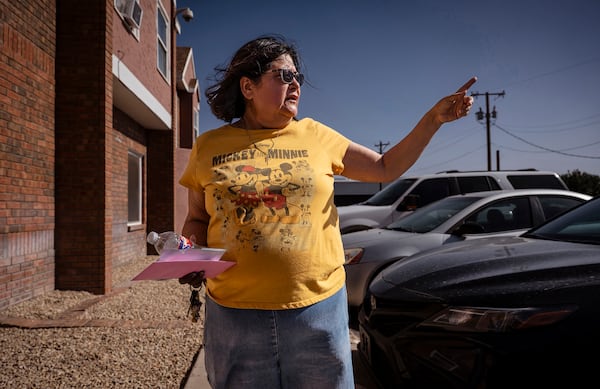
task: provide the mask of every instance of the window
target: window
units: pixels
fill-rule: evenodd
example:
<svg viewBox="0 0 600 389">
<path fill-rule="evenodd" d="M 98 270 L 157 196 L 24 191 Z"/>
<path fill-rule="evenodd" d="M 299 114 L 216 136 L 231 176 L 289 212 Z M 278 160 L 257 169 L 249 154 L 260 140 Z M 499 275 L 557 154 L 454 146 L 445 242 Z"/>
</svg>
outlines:
<svg viewBox="0 0 600 389">
<path fill-rule="evenodd" d="M 382 206 L 391 205 L 413 185 L 417 180 L 416 178 L 409 178 L 405 179 L 400 179 L 387 186 L 382 190 L 376 193 L 364 203 L 367 205 Z"/>
<path fill-rule="evenodd" d="M 538 188 L 565 189 L 567 189 L 563 184 L 560 179 L 557 175 L 536 175 L 533 174 L 529 175 L 509 175 L 507 178 L 512 185 L 515 189 Z"/>
<path fill-rule="evenodd" d="M 544 217 L 547 219 L 551 218 L 566 211 L 584 201 L 570 198 L 554 196 L 539 196 L 538 198 L 542 207 L 544 213 Z"/>
<path fill-rule="evenodd" d="M 483 176 L 466 176 L 464 177 L 457 177 L 460 188 L 461 193 L 467 193 L 483 191 L 497 190 L 501 189 L 497 182 L 491 177 Z"/>
<path fill-rule="evenodd" d="M 128 154 L 128 226 L 140 224 L 142 223 L 142 189 L 143 157 L 131 151 Z"/>
<path fill-rule="evenodd" d="M 451 189 L 451 180 L 448 178 L 434 178 L 425 180 L 420 183 L 409 194 L 417 196 L 417 206 L 421 207 L 455 193 Z"/>
<path fill-rule="evenodd" d="M 165 78 L 169 81 L 169 20 L 165 12 L 159 2 L 158 6 L 157 19 L 157 65 L 158 69 Z"/>
<path fill-rule="evenodd" d="M 125 25 L 134 36 L 139 40 L 139 30 L 141 26 L 143 11 L 139 2 L 139 0 L 114 0 L 114 5 L 118 12 Z"/>
<path fill-rule="evenodd" d="M 527 229 L 532 227 L 531 207 L 528 197 L 517 197 L 498 201 L 479 210 L 468 218 L 467 221 L 475 222 L 483 226 L 485 233 L 508 231 L 518 229 Z"/>
</svg>

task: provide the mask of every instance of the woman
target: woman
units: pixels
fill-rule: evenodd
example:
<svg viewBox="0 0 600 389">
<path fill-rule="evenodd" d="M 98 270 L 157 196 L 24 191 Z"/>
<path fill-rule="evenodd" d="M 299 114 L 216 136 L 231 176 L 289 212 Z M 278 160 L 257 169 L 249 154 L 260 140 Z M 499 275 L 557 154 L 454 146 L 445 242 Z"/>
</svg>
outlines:
<svg viewBox="0 0 600 389">
<path fill-rule="evenodd" d="M 224 260 L 236 261 L 236 265 L 213 279 L 208 279 L 204 338 L 206 366 L 209 381 L 214 388 L 354 388 L 345 286 L 344 255 L 333 196 L 334 175 L 340 174 L 352 179 L 375 182 L 391 181 L 405 172 L 417 159 L 431 138 L 443 123 L 465 116 L 472 106 L 472 98 L 466 95 L 467 89 L 476 81 L 474 77 L 455 93 L 440 100 L 405 138 L 383 155 L 351 141 L 336 131 L 310 118 L 296 120 L 303 81 L 299 56 L 295 48 L 278 37 L 266 36 L 249 41 L 237 51 L 226 69 L 221 70 L 219 82 L 207 90 L 206 97 L 214 115 L 228 124 L 198 136 L 180 183 L 189 189 L 189 209 L 182 231 L 199 245 L 226 249 Z M 199 287 L 203 275 L 193 273 L 179 280 Z"/>
</svg>

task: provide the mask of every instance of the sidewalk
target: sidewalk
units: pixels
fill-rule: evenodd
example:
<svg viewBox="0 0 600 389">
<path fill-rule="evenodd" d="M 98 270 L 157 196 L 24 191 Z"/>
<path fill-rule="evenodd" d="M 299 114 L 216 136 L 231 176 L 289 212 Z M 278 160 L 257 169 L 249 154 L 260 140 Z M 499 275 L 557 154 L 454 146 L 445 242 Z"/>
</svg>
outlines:
<svg viewBox="0 0 600 389">
<path fill-rule="evenodd" d="M 360 359 L 357 352 L 358 336 L 358 331 L 350 330 L 353 359 L 355 379 L 355 389 L 378 389 L 378 387 L 371 377 L 369 372 Z M 198 353 L 187 380 L 183 389 L 211 389 L 206 376 L 204 361 L 204 352 L 202 347 Z"/>
<path fill-rule="evenodd" d="M 187 380 L 183 388 L 184 389 L 212 389 L 208 382 L 206 375 L 204 360 L 204 351 L 202 347 L 198 353 Z"/>
</svg>

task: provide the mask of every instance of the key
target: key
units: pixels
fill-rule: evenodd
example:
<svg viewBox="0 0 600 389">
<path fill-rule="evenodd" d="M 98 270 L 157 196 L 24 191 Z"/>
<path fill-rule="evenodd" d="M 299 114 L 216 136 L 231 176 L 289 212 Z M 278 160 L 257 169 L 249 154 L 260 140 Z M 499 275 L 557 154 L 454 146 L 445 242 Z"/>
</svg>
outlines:
<svg viewBox="0 0 600 389">
<path fill-rule="evenodd" d="M 199 289 L 189 288 L 191 289 L 190 304 L 188 311 L 188 315 L 194 323 L 198 321 L 200 316 L 200 310 L 202 306 L 202 303 L 199 298 Z"/>
</svg>

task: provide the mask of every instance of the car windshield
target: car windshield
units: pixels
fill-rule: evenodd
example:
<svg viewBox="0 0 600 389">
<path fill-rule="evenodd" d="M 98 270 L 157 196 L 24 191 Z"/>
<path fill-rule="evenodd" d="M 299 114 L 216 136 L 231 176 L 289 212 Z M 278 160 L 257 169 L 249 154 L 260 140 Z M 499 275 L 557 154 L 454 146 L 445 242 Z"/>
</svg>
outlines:
<svg viewBox="0 0 600 389">
<path fill-rule="evenodd" d="M 525 237 L 582 243 L 586 243 L 600 245 L 600 196 L 584 203 L 577 207 L 553 219 L 539 227 L 533 229 L 524 234 Z"/>
<path fill-rule="evenodd" d="M 362 203 L 360 203 L 364 205 L 379 206 L 391 205 L 403 194 L 413 185 L 416 179 L 400 179 L 390 184 L 378 192 Z"/>
<path fill-rule="evenodd" d="M 385 228 L 400 231 L 423 233 L 429 232 L 440 225 L 471 204 L 482 198 L 477 196 L 464 196 L 453 198 L 445 198 L 416 210 L 412 213 L 386 226 Z"/>
</svg>

